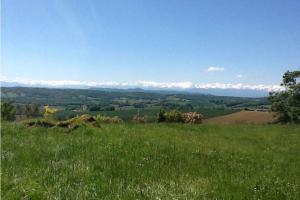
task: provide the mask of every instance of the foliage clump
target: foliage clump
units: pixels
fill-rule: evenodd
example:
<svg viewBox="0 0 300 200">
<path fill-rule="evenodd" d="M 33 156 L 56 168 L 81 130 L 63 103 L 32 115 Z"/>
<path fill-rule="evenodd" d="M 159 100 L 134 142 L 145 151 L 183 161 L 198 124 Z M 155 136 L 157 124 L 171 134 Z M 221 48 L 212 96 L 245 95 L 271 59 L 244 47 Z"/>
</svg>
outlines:
<svg viewBox="0 0 300 200">
<path fill-rule="evenodd" d="M 166 121 L 167 122 L 183 122 L 183 117 L 182 113 L 177 110 L 172 110 L 170 111 L 165 113 Z"/>
<path fill-rule="evenodd" d="M 51 108 L 48 106 L 43 107 L 45 108 L 44 114 L 44 118 L 47 119 L 53 119 L 54 114 L 57 112 L 57 109 L 53 108 Z"/>
<path fill-rule="evenodd" d="M 270 93 L 269 100 L 271 103 L 271 111 L 276 112 L 277 117 L 279 122 L 284 123 L 300 123 L 300 82 L 299 84 L 300 76 L 300 70 L 290 72 L 290 71 L 285 72 L 281 86 L 284 86 L 285 90 L 283 91 Z"/>
<path fill-rule="evenodd" d="M 190 112 L 186 113 L 183 113 L 183 117 L 184 123 L 197 124 L 203 123 L 202 122 L 203 116 L 200 114 L 196 112 Z"/>
<path fill-rule="evenodd" d="M 16 108 L 12 102 L 8 101 L 9 102 L 5 102 L 1 103 L 1 120 L 9 121 L 13 121 L 15 120 Z"/>
<path fill-rule="evenodd" d="M 97 115 L 95 118 L 97 122 L 102 123 L 123 123 L 123 120 L 119 117 L 117 116 L 111 117 L 103 115 Z"/>
<path fill-rule="evenodd" d="M 56 127 L 65 128 L 68 130 L 73 130 L 78 128 L 82 126 L 101 128 L 99 120 L 98 122 L 95 117 L 85 114 L 87 115 L 83 115 L 72 118 L 68 120 L 56 122 L 50 119 L 39 119 L 27 121 L 25 123 L 26 126 L 31 127 L 42 127 L 49 128 Z"/>
<path fill-rule="evenodd" d="M 28 120 L 23 123 L 28 127 L 42 127 L 49 128 L 57 126 L 55 125 L 57 124 L 53 121 L 44 119 L 36 119 L 32 120 Z"/>
<path fill-rule="evenodd" d="M 165 112 L 166 113 L 165 111 L 161 109 L 158 114 L 157 122 L 160 123 L 161 122 L 165 122 L 166 120 Z"/>
<path fill-rule="evenodd" d="M 177 110 L 172 110 L 168 112 L 162 110 L 161 109 L 158 115 L 157 122 L 168 122 L 187 123 L 194 124 L 198 123 L 202 123 L 203 116 L 200 113 L 194 112 L 183 113 Z"/>
<path fill-rule="evenodd" d="M 95 117 L 94 117 L 90 115 L 86 114 L 84 115 L 79 116 L 69 119 L 70 120 L 61 121 L 56 124 L 57 127 L 61 127 L 65 128 L 72 129 L 72 130 L 77 128 L 81 126 L 89 126 L 99 128 L 101 127 L 99 122 L 97 121 Z"/>
</svg>

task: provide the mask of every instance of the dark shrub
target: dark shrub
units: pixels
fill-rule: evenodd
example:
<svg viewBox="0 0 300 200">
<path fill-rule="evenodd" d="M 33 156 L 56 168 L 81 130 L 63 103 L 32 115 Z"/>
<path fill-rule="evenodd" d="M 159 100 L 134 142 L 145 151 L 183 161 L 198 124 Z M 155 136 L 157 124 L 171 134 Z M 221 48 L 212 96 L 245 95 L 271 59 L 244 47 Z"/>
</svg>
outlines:
<svg viewBox="0 0 300 200">
<path fill-rule="evenodd" d="M 163 122 L 167 121 L 166 120 L 166 115 L 165 117 L 166 112 L 164 110 L 160 110 L 158 114 L 158 118 L 157 121 L 158 123 Z"/>
<path fill-rule="evenodd" d="M 13 104 L 12 102 L 5 102 L 1 103 L 1 119 L 4 120 L 9 121 L 13 121 L 15 120 L 16 108 Z"/>
</svg>

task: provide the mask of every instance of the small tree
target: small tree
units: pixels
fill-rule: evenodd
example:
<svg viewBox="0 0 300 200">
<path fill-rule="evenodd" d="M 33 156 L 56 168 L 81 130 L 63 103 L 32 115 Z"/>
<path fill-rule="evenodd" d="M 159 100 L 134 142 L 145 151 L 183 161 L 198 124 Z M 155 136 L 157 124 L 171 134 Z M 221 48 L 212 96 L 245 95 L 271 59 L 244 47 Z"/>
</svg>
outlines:
<svg viewBox="0 0 300 200">
<path fill-rule="evenodd" d="M 57 109 L 51 108 L 49 106 L 45 106 L 44 118 L 49 119 L 53 119 L 53 115 L 57 112 Z"/>
<path fill-rule="evenodd" d="M 157 122 L 161 123 L 159 122 L 165 122 L 166 120 L 165 112 L 166 113 L 165 111 L 161 109 L 158 114 L 158 117 Z"/>
<path fill-rule="evenodd" d="M 293 72 L 287 71 L 283 76 L 283 81 L 281 85 L 285 87 L 284 91 L 270 93 L 269 99 L 271 103 L 271 111 L 273 111 L 277 113 L 278 120 L 279 122 L 288 123 L 300 123 L 300 85 L 299 81 L 300 77 L 300 70 L 295 70 L 297 71 L 291 71 Z"/>
<path fill-rule="evenodd" d="M 13 104 L 12 102 L 5 102 L 1 103 L 1 119 L 4 120 L 9 121 L 13 121 L 15 120 L 16 108 Z"/>
</svg>

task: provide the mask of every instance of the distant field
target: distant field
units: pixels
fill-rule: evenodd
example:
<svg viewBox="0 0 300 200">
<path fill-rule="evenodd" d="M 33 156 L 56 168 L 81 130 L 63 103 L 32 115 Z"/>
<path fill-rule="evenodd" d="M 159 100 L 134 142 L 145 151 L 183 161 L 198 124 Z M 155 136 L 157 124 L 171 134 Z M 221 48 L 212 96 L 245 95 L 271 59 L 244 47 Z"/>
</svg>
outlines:
<svg viewBox="0 0 300 200">
<path fill-rule="evenodd" d="M 103 124 L 101 129 L 86 128 L 82 127 L 70 133 L 66 133 L 63 129 L 53 128 L 28 128 L 12 123 L 2 123 L 1 130 L 2 134 L 1 147 L 1 199 L 13 199 L 273 199 L 300 199 L 300 167 L 300 126 L 262 125 L 197 125 L 175 124 Z"/>
<path fill-rule="evenodd" d="M 273 115 L 275 114 L 268 112 L 244 111 L 241 111 L 232 114 L 221 116 L 215 117 L 205 120 L 205 123 L 210 124 L 246 124 L 244 123 L 253 124 L 265 124 L 274 122 L 275 119 Z"/>
</svg>

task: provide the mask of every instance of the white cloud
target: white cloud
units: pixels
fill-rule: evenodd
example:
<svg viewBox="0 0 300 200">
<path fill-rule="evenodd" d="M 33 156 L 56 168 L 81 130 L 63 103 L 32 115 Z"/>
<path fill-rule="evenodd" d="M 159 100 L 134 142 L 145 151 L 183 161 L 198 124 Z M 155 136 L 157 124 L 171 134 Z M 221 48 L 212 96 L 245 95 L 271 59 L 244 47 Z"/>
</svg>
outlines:
<svg viewBox="0 0 300 200">
<path fill-rule="evenodd" d="M 195 88 L 204 89 L 226 89 L 249 90 L 255 90 L 271 92 L 272 91 L 279 91 L 284 90 L 282 89 L 284 88 L 279 85 L 266 85 L 260 84 L 256 85 L 244 84 L 240 83 L 236 84 L 215 83 L 210 83 L 208 84 L 195 84 Z"/>
<path fill-rule="evenodd" d="M 243 78 L 243 75 L 239 74 L 237 74 L 236 77 L 239 78 Z"/>
<path fill-rule="evenodd" d="M 244 84 L 240 83 L 236 84 L 220 83 L 196 84 L 189 82 L 167 82 L 145 81 L 128 82 L 100 81 L 85 81 L 63 80 L 56 81 L 54 80 L 49 81 L 43 80 L 39 80 L 17 79 L 9 79 L 1 77 L 0 78 L 1 83 L 7 83 L 15 85 L 31 86 L 40 87 L 68 88 L 83 88 L 96 87 L 103 88 L 107 87 L 114 88 L 129 88 L 138 87 L 152 89 L 235 89 L 239 90 L 240 89 L 250 90 L 269 91 L 267 92 L 274 91 L 280 91 L 284 89 L 279 85 L 249 84 Z"/>
<path fill-rule="evenodd" d="M 166 82 L 162 82 L 146 81 L 139 81 L 138 80 L 137 85 L 144 87 L 155 88 L 175 88 L 186 89 L 193 88 L 193 83 L 189 82 L 169 82 L 171 83 Z"/>
<path fill-rule="evenodd" d="M 222 67 L 216 67 L 212 66 L 208 68 L 207 71 L 208 72 L 220 72 L 224 71 L 224 68 Z"/>
</svg>

